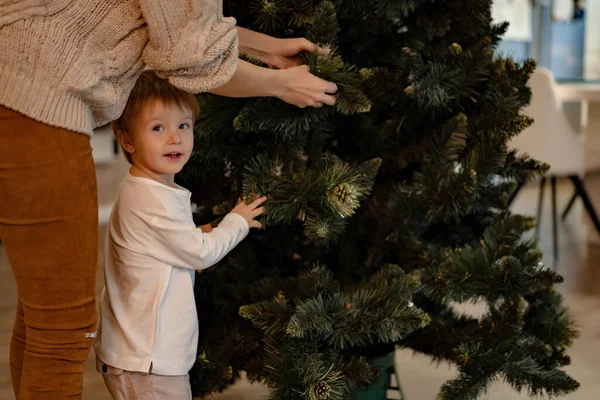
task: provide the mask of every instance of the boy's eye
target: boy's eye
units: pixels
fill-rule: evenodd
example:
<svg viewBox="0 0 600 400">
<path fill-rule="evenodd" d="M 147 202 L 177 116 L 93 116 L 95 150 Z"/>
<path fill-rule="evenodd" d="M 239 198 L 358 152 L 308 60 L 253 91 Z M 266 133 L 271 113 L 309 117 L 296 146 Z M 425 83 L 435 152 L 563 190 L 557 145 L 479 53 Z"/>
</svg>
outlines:
<svg viewBox="0 0 600 400">
<path fill-rule="evenodd" d="M 179 129 L 188 129 L 189 127 L 190 126 L 186 123 L 183 123 L 179 125 Z"/>
<path fill-rule="evenodd" d="M 152 130 L 155 131 L 162 131 L 163 129 L 163 127 L 159 125 L 157 125 L 153 127 Z"/>
</svg>

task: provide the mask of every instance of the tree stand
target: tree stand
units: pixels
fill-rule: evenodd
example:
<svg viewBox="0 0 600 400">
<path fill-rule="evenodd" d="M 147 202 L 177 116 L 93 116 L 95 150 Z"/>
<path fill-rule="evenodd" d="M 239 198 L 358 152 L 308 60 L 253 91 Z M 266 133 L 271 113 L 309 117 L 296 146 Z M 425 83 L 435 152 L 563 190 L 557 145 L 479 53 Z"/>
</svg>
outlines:
<svg viewBox="0 0 600 400">
<path fill-rule="evenodd" d="M 399 370 L 394 357 L 395 352 L 393 352 L 377 359 L 373 362 L 379 367 L 382 373 L 370 388 L 362 390 L 356 391 L 351 397 L 352 400 L 384 400 L 388 399 L 407 400 L 401 386 L 398 372 Z"/>
</svg>

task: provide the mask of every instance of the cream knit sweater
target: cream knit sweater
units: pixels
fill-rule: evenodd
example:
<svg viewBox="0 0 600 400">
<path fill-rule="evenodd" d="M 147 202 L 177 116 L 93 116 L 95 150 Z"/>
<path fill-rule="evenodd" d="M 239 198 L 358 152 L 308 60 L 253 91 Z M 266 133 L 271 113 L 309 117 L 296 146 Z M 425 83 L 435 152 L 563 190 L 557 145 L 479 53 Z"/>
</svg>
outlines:
<svg viewBox="0 0 600 400">
<path fill-rule="evenodd" d="M 90 135 L 93 129 L 119 117 L 136 79 L 146 66 L 181 89 L 194 93 L 203 92 L 225 84 L 235 72 L 238 58 L 236 20 L 222 16 L 222 0 L 18 0 L 0 3 L 0 104 L 46 124 Z"/>
</svg>

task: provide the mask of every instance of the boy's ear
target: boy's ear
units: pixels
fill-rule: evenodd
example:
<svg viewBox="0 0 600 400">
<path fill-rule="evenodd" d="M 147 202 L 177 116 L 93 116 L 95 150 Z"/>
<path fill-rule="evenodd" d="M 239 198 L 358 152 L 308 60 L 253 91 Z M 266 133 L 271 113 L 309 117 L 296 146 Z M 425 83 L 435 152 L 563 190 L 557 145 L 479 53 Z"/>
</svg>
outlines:
<svg viewBox="0 0 600 400">
<path fill-rule="evenodd" d="M 135 148 L 132 140 L 129 134 L 125 132 L 121 131 L 118 131 L 116 135 L 118 141 L 121 146 L 126 152 L 130 153 L 130 154 L 135 152 Z"/>
</svg>

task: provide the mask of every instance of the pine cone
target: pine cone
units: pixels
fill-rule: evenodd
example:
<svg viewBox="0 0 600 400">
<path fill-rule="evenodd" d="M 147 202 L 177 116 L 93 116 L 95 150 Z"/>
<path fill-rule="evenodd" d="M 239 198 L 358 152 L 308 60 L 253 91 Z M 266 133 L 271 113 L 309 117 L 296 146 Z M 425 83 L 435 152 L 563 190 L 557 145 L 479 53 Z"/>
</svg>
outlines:
<svg viewBox="0 0 600 400">
<path fill-rule="evenodd" d="M 323 382 L 320 382 L 315 386 L 314 391 L 315 396 L 319 399 L 328 399 L 330 396 L 331 392 L 331 388 L 327 383 Z"/>
<path fill-rule="evenodd" d="M 347 185 L 339 184 L 334 190 L 334 191 L 333 195 L 342 203 L 346 203 L 347 199 L 350 195 L 351 194 L 349 189 Z"/>
<path fill-rule="evenodd" d="M 359 205 L 358 197 L 359 189 L 353 184 L 342 183 L 338 185 L 330 192 L 329 199 L 333 207 L 340 215 L 343 218 L 350 216 L 354 213 L 354 211 Z"/>
</svg>

